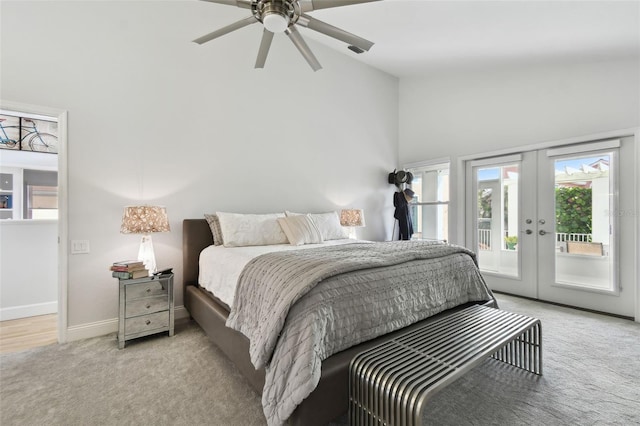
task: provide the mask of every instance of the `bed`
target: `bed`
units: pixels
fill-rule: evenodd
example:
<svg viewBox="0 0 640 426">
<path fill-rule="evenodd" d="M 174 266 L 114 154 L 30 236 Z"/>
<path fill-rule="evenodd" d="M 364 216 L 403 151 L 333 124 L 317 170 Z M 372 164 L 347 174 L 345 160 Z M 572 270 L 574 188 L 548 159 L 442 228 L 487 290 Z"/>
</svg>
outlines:
<svg viewBox="0 0 640 426">
<path fill-rule="evenodd" d="M 244 334 L 251 335 L 251 331 L 244 330 L 241 332 L 226 326 L 228 321 L 233 322 L 235 315 L 229 321 L 230 313 L 229 303 L 224 301 L 199 284 L 201 252 L 214 244 L 214 237 L 208 222 L 204 219 L 185 219 L 183 223 L 183 252 L 184 304 L 190 315 L 203 329 L 216 345 L 223 351 L 258 393 L 269 392 L 269 386 L 265 387 L 265 379 L 274 368 L 275 360 L 280 358 L 271 358 L 267 355 L 260 356 L 260 347 L 256 348 Z M 340 350 L 323 358 L 318 369 L 317 385 L 313 384 L 313 389 L 299 401 L 295 401 L 295 407 L 291 414 L 286 414 L 286 423 L 294 425 L 324 425 L 347 411 L 348 403 L 348 365 L 354 355 L 394 336 L 420 326 L 448 312 L 464 308 L 473 304 L 480 304 L 497 307 L 494 297 L 483 282 L 477 285 L 484 287 L 478 293 L 483 297 L 474 296 L 477 300 L 466 301 L 429 317 L 351 346 L 344 343 L 336 347 Z M 269 424 L 281 424 L 284 418 L 268 415 Z M 243 271 L 243 283 L 261 278 L 247 274 Z M 276 257 L 261 256 L 267 264 L 273 262 Z M 296 250 L 296 253 L 320 251 L 325 249 Z M 300 308 L 296 315 L 305 315 L 305 309 Z M 242 306 L 242 300 L 232 300 L 235 305 Z M 343 288 L 345 283 L 338 283 L 336 288 Z M 354 244 L 354 250 L 363 244 Z M 346 272 L 344 276 L 350 276 L 351 272 Z M 257 370 L 254 364 L 262 367 Z M 281 339 L 278 333 L 278 345 Z"/>
</svg>

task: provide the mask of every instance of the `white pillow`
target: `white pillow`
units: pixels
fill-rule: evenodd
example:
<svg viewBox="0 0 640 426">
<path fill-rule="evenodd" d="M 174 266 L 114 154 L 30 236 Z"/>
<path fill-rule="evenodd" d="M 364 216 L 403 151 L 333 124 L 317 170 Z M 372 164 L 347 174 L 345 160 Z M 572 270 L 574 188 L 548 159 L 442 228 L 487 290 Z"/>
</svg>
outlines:
<svg viewBox="0 0 640 426">
<path fill-rule="evenodd" d="M 235 213 L 215 212 L 219 220 L 223 238 L 223 243 L 225 247 L 255 246 L 266 245 L 287 244 L 288 240 L 277 221 L 278 218 L 284 217 L 284 214 L 239 214 Z"/>
<path fill-rule="evenodd" d="M 309 214 L 309 215 L 320 232 L 324 241 L 340 239 L 348 239 L 348 234 L 346 229 L 340 225 L 340 220 L 337 211 L 317 214 Z M 287 217 L 301 215 L 300 213 L 295 213 L 287 211 L 285 212 Z"/>
<path fill-rule="evenodd" d="M 297 215 L 283 218 L 278 218 L 277 220 L 288 239 L 290 244 L 293 245 L 314 244 L 323 242 L 322 235 L 309 215 Z"/>
</svg>

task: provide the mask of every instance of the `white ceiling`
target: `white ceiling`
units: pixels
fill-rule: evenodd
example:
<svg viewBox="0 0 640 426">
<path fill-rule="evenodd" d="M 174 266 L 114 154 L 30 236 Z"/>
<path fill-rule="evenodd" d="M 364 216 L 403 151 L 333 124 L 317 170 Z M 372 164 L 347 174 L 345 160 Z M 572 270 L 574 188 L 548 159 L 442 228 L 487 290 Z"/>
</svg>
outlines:
<svg viewBox="0 0 640 426">
<path fill-rule="evenodd" d="M 526 1 L 522 0 L 500 1 L 481 1 L 384 0 L 375 2 L 309 12 L 316 18 L 375 42 L 371 51 L 358 55 L 347 50 L 345 44 L 307 29 L 301 29 L 302 36 L 325 44 L 372 66 L 399 77 L 419 74 L 429 70 L 492 66 L 519 66 L 548 62 L 605 60 L 640 56 L 640 1 Z"/>
</svg>

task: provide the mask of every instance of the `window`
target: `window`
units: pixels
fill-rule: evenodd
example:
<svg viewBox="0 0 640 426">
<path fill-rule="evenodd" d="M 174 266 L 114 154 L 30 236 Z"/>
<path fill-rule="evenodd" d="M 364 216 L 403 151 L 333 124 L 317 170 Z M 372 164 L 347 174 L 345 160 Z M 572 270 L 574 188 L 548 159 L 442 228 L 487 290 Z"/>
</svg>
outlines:
<svg viewBox="0 0 640 426">
<path fill-rule="evenodd" d="M 414 231 L 413 239 L 421 239 L 448 240 L 449 186 L 449 162 L 413 167 L 406 169 L 413 174 L 413 180 L 410 186 L 415 195 L 410 205 Z"/>
<path fill-rule="evenodd" d="M 45 186 L 27 185 L 27 219 L 58 219 L 58 200 L 57 187 L 51 186 Z"/>
<path fill-rule="evenodd" d="M 23 213 L 23 219 L 58 219 L 58 200 L 57 177 L 57 172 L 53 171 L 23 169 L 23 179 L 24 197 L 25 203 Z"/>
</svg>

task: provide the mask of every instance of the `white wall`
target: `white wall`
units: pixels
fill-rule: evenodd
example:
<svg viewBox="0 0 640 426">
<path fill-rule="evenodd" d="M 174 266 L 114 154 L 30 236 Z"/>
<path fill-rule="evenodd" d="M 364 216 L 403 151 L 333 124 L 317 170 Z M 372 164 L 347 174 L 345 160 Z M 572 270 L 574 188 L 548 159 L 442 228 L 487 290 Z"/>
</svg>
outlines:
<svg viewBox="0 0 640 426">
<path fill-rule="evenodd" d="M 190 40 L 244 17 L 247 11 L 203 2 L 142 1 L 138 2 L 36 2 L 2 1 L 0 99 L 68 110 L 68 163 L 69 239 L 90 240 L 91 254 L 70 256 L 68 279 L 68 325 L 73 328 L 111 320 L 117 317 L 117 287 L 107 268 L 113 261 L 136 256 L 139 237 L 118 233 L 123 206 L 142 202 L 167 206 L 172 232 L 153 236 L 159 267 L 173 266 L 177 274 L 176 303 L 182 305 L 181 221 L 215 211 L 262 212 L 289 210 L 325 211 L 343 206 L 365 208 L 367 225 L 358 236 L 373 239 L 385 239 L 392 226 L 392 188 L 386 184 L 386 174 L 398 164 L 398 80 L 309 40 L 324 69 L 314 74 L 289 40 L 276 35 L 265 70 L 253 70 L 261 33 L 259 25 L 248 27 L 200 47 Z"/>
<path fill-rule="evenodd" d="M 58 268 L 57 249 L 58 223 L 54 220 L 31 221 L 25 220 L 0 221 L 0 253 L 2 269 L 0 267 L 0 320 L 7 320 L 24 317 L 57 312 L 57 278 Z"/>
<path fill-rule="evenodd" d="M 518 68 L 446 70 L 412 78 L 403 78 L 400 82 L 400 129 L 399 150 L 400 164 L 449 157 L 452 165 L 451 182 L 452 192 L 451 211 L 462 213 L 457 207 L 460 202 L 455 190 L 458 185 L 457 159 L 461 157 L 610 131 L 640 126 L 640 61 L 635 58 L 626 61 L 552 65 Z M 451 227 L 451 241 L 462 243 L 464 236 L 461 231 Z"/>
</svg>

